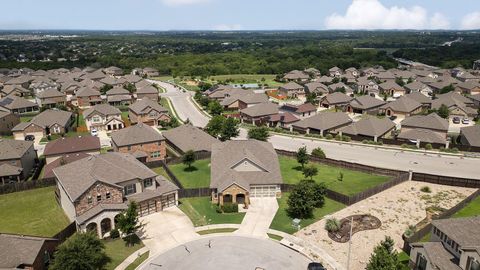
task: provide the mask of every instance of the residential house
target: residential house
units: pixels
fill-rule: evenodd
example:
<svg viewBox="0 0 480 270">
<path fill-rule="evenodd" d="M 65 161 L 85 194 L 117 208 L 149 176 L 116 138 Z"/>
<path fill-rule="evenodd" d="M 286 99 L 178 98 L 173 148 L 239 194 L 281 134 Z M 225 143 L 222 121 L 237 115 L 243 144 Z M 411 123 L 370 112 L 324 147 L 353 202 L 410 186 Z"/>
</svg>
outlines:
<svg viewBox="0 0 480 270">
<path fill-rule="evenodd" d="M 99 154 L 101 149 L 100 139 L 95 136 L 85 135 L 87 136 L 64 137 L 48 142 L 45 146 L 43 154 L 46 159 L 46 164 L 48 164 L 67 155 L 71 155 L 70 156 L 81 153 L 90 155 Z"/>
<path fill-rule="evenodd" d="M 58 239 L 31 236 L 8 234 L 1 233 L 0 236 L 0 269 L 18 269 L 41 270 L 47 270 L 52 262 L 53 255 L 57 247 L 60 244 Z"/>
<path fill-rule="evenodd" d="M 166 159 L 166 147 L 165 138 L 157 131 L 152 127 L 139 122 L 138 124 L 111 133 L 112 145 L 114 152 L 130 153 L 142 162 L 150 162 L 162 160 Z"/>
<path fill-rule="evenodd" d="M 328 84 L 332 83 L 333 79 L 333 77 L 325 76 L 325 75 L 321 77 L 316 80 L 316 82 L 318 82 L 324 84 Z"/>
<path fill-rule="evenodd" d="M 58 91 L 57 89 L 53 88 L 49 89 L 41 92 L 37 94 L 36 99 L 37 104 L 41 107 L 49 108 L 53 108 L 58 106 L 59 105 L 65 106 L 66 104 L 66 94 Z"/>
<path fill-rule="evenodd" d="M 129 119 L 132 124 L 141 123 L 152 126 L 161 126 L 163 123 L 168 122 L 172 119 L 167 109 L 163 107 L 157 102 L 146 97 L 137 101 L 129 106 Z"/>
<path fill-rule="evenodd" d="M 138 86 L 136 91 L 137 99 L 149 98 L 150 99 L 156 101 L 158 101 L 159 97 L 159 92 L 157 88 L 156 88 L 152 85 L 147 85 L 149 86 L 140 87 L 140 89 Z"/>
<path fill-rule="evenodd" d="M 292 113 L 287 111 L 288 112 L 281 112 L 275 115 L 270 116 L 269 120 L 268 121 L 268 126 L 276 128 L 276 127 L 288 129 L 295 123 L 301 120 Z"/>
<path fill-rule="evenodd" d="M 83 87 L 76 92 L 76 102 L 78 107 L 83 108 L 88 108 L 102 103 L 103 101 L 101 97 L 101 93 L 97 90 L 93 88 L 89 87 Z"/>
<path fill-rule="evenodd" d="M 470 99 L 462 95 L 455 92 L 449 92 L 444 94 L 438 95 L 436 99 L 432 100 L 432 109 L 440 109 L 441 105 L 445 105 L 448 107 L 451 118 L 456 116 L 466 118 L 472 118 L 477 115 L 477 111 L 474 107 L 474 102 Z"/>
<path fill-rule="evenodd" d="M 70 221 L 75 222 L 79 231 L 95 231 L 102 238 L 115 228 L 115 217 L 126 209 L 128 201 L 135 201 L 138 205 L 138 216 L 145 216 L 176 205 L 178 201 L 178 187 L 163 177 L 158 175 L 143 164 L 130 154 L 111 152 L 106 154 L 94 155 L 67 164 L 53 170 L 56 179 L 57 187 L 56 193 L 57 199 Z"/>
<path fill-rule="evenodd" d="M 121 68 L 113 66 L 111 66 L 104 69 L 103 68 L 103 72 L 107 75 L 114 76 L 122 76 L 123 74 L 123 70 Z"/>
<path fill-rule="evenodd" d="M 397 97 L 402 96 L 406 94 L 406 89 L 399 85 L 394 81 L 387 81 L 379 85 L 379 89 L 382 94 L 385 94 L 390 96 Z"/>
<path fill-rule="evenodd" d="M 293 70 L 284 75 L 283 79 L 287 81 L 293 81 L 302 82 L 306 82 L 310 80 L 310 75 L 307 73 L 303 71 L 295 70 Z"/>
<path fill-rule="evenodd" d="M 424 109 L 428 109 L 431 108 L 432 100 L 431 98 L 425 95 L 420 92 L 412 92 L 410 93 L 405 95 L 404 97 L 406 97 L 421 103 Z"/>
<path fill-rule="evenodd" d="M 312 134 L 318 134 L 324 136 L 328 133 L 334 133 L 339 129 L 352 123 L 353 121 L 349 116 L 342 112 L 321 112 L 309 118 L 307 118 L 293 124 L 292 125 L 291 131 L 296 131 L 301 133 Z"/>
<path fill-rule="evenodd" d="M 251 202 L 250 198 L 261 197 L 281 197 L 281 192 L 280 185 L 283 183 L 277 154 L 271 143 L 255 140 L 233 140 L 215 144 L 212 146 L 211 165 L 211 178 L 210 187 L 213 191 L 211 196 L 212 202 L 221 205 L 228 203 L 235 203 L 245 205 L 246 209 Z"/>
<path fill-rule="evenodd" d="M 128 74 L 124 76 L 124 78 L 128 84 L 129 83 L 134 84 L 139 82 L 144 79 L 143 78 L 137 75 L 129 74 Z"/>
<path fill-rule="evenodd" d="M 472 81 L 476 81 L 480 80 L 480 77 L 469 72 L 465 72 L 460 75 L 455 77 L 460 81 L 465 82 Z"/>
<path fill-rule="evenodd" d="M 348 74 L 350 74 L 355 77 L 356 77 L 360 76 L 360 72 L 355 68 L 353 67 L 349 67 L 351 68 L 348 68 L 344 71 Z"/>
<path fill-rule="evenodd" d="M 55 160 L 45 165 L 43 169 L 43 175 L 42 179 L 51 179 L 55 178 L 53 171 L 56 168 L 73 162 L 90 156 L 92 156 L 86 153 L 78 153 L 76 154 L 67 154 L 62 156 L 62 157 Z"/>
<path fill-rule="evenodd" d="M 316 78 L 317 78 L 321 76 L 321 72 L 318 69 L 314 68 L 308 68 L 303 71 L 308 74 L 310 77 L 311 78 L 315 79 Z"/>
<path fill-rule="evenodd" d="M 423 109 L 423 104 L 412 99 L 407 97 L 403 96 L 394 101 L 389 102 L 381 107 L 381 110 L 384 111 L 386 116 L 390 117 L 392 116 L 404 118 L 413 115 L 421 113 Z"/>
<path fill-rule="evenodd" d="M 442 118 L 435 113 L 432 113 L 428 115 L 416 115 L 405 118 L 401 123 L 401 131 L 397 138 L 401 140 L 416 142 L 419 147 L 421 142 L 426 143 L 446 144 L 447 139 L 447 135 L 449 124 L 448 120 Z"/>
<path fill-rule="evenodd" d="M 203 93 L 209 98 L 209 99 L 214 100 L 221 102 L 226 98 L 234 96 L 239 96 L 252 93 L 254 92 L 250 90 L 246 90 L 239 88 L 234 88 L 233 86 L 229 85 L 216 85 Z"/>
<path fill-rule="evenodd" d="M 144 67 L 141 74 L 139 75 L 144 76 L 151 78 L 151 77 L 155 77 L 159 76 L 159 71 L 157 69 L 149 67 L 145 67 L 145 69 Z"/>
<path fill-rule="evenodd" d="M 393 122 L 387 118 L 379 118 L 373 116 L 364 118 L 356 122 L 354 122 L 349 125 L 339 129 L 338 132 L 339 134 L 344 135 L 354 136 L 367 139 L 372 140 L 376 142 L 381 138 L 390 137 L 391 133 L 394 131 L 396 126 L 394 122 Z"/>
<path fill-rule="evenodd" d="M 463 94 L 470 95 L 480 94 L 480 82 L 478 81 L 467 81 L 457 85 L 456 88 L 460 91 L 456 91 Z"/>
<path fill-rule="evenodd" d="M 7 85 L 2 89 L 0 91 L 0 97 L 10 96 L 25 97 L 31 94 L 30 90 L 29 90 L 25 88 L 20 85 Z"/>
<path fill-rule="evenodd" d="M 479 231 L 480 225 L 480 216 L 474 217 L 456 218 L 433 220 L 430 241 L 426 242 L 416 243 L 411 244 L 410 261 L 409 266 L 413 269 L 420 269 L 431 270 L 442 269 L 473 270 L 480 269 L 480 235 Z"/>
<path fill-rule="evenodd" d="M 17 182 L 27 179 L 36 165 L 37 161 L 37 154 L 34 148 L 33 142 L 29 141 L 5 139 L 0 139 L 0 180 L 2 184 Z"/>
<path fill-rule="evenodd" d="M 352 99 L 352 97 L 340 92 L 334 92 L 332 93 L 327 95 L 320 98 L 319 102 L 320 106 L 329 109 L 333 108 L 338 109 L 343 109 Z"/>
<path fill-rule="evenodd" d="M 39 108 L 37 104 L 18 96 L 6 96 L 8 97 L 1 98 L 0 101 L 0 110 L 10 112 L 17 114 L 31 113 L 40 111 L 39 110 Z"/>
<path fill-rule="evenodd" d="M 348 86 L 342 82 L 340 82 L 338 83 L 332 84 L 328 86 L 328 88 L 330 91 L 331 92 L 341 92 L 346 94 L 349 95 L 353 93 L 353 90 Z"/>
<path fill-rule="evenodd" d="M 220 103 L 225 109 L 230 110 L 239 110 L 256 105 L 257 104 L 264 103 L 268 102 L 268 96 L 263 93 L 257 93 L 250 91 L 242 90 L 244 91 L 224 98 Z"/>
<path fill-rule="evenodd" d="M 285 104 L 280 107 L 279 110 L 283 112 L 288 112 L 294 115 L 296 118 L 301 119 L 307 118 L 316 114 L 317 112 L 317 107 L 314 105 L 310 103 L 306 103 L 299 105 L 289 104 Z"/>
<path fill-rule="evenodd" d="M 379 92 L 378 89 L 378 84 L 372 80 L 371 80 L 366 77 L 362 77 L 358 78 L 356 83 L 357 89 L 358 92 L 367 94 L 374 93 L 374 94 Z"/>
<path fill-rule="evenodd" d="M 4 83 L 4 87 L 10 85 L 16 85 L 21 86 L 25 89 L 28 89 L 30 82 L 34 80 L 34 78 L 28 75 L 20 75 L 20 76 L 12 78 Z"/>
<path fill-rule="evenodd" d="M 414 81 L 405 85 L 404 86 L 408 93 L 411 93 L 418 92 L 426 96 L 432 96 L 433 92 L 433 90 L 426 84 L 419 81 Z"/>
<path fill-rule="evenodd" d="M 285 96 L 285 97 L 297 99 L 298 98 L 304 98 L 305 96 L 305 91 L 304 87 L 295 82 L 290 82 L 280 87 L 279 86 L 278 91 L 279 95 Z"/>
<path fill-rule="evenodd" d="M 268 102 L 266 103 L 262 103 L 240 110 L 240 118 L 242 123 L 244 122 L 251 123 L 255 125 L 260 125 L 265 124 L 269 121 L 270 116 L 275 115 L 279 112 L 277 104 L 272 103 Z"/>
<path fill-rule="evenodd" d="M 379 111 L 380 107 L 386 104 L 386 102 L 380 99 L 367 95 L 362 95 L 364 96 L 359 96 L 352 99 L 346 106 L 346 111 L 350 113 L 367 114 L 377 114 Z"/>
<path fill-rule="evenodd" d="M 219 142 L 219 140 L 213 137 L 204 131 L 190 124 L 186 124 L 170 130 L 164 131 L 162 133 L 166 140 L 167 146 L 170 150 L 180 155 L 181 155 L 190 150 L 191 150 L 197 153 L 202 152 L 211 152 L 212 148 L 212 145 Z"/>
<path fill-rule="evenodd" d="M 328 88 L 325 84 L 318 82 L 311 82 L 306 84 L 305 85 L 305 89 L 307 93 L 314 93 L 318 95 L 319 96 L 330 93 Z"/>
<path fill-rule="evenodd" d="M 329 69 L 329 73 L 330 77 L 339 77 L 343 74 L 343 70 L 338 67 L 334 66 L 336 67 L 333 67 Z"/>
<path fill-rule="evenodd" d="M 480 94 L 475 94 L 477 95 L 473 95 L 468 97 L 473 103 L 473 107 L 478 108 L 480 107 Z"/>
<path fill-rule="evenodd" d="M 120 86 L 117 86 L 107 91 L 106 94 L 108 104 L 112 105 L 113 106 L 127 106 L 131 104 L 133 99 L 132 94 L 127 90 Z"/>
<path fill-rule="evenodd" d="M 54 89 L 58 89 L 58 87 L 59 85 L 55 82 L 48 79 L 44 80 L 36 80 L 32 82 L 29 86 L 29 89 L 36 95 L 47 90 Z"/>
<path fill-rule="evenodd" d="M 15 126 L 12 130 L 15 139 L 20 140 L 24 140 L 25 136 L 29 135 L 33 135 L 38 141 L 45 136 L 56 134 L 64 134 L 68 132 L 74 120 L 73 113 L 65 111 L 48 109 L 35 116 L 28 122 L 21 122 Z"/>
<path fill-rule="evenodd" d="M 11 131 L 13 127 L 20 123 L 20 117 L 17 115 L 10 112 L 0 111 L 0 135 L 11 135 L 13 131 Z"/>
<path fill-rule="evenodd" d="M 480 147 L 480 126 L 478 125 L 474 125 L 476 126 L 462 127 L 460 130 L 460 140 L 463 145 L 466 145 L 476 147 Z"/>
<path fill-rule="evenodd" d="M 382 82 L 393 81 L 391 82 L 395 81 L 396 77 L 391 71 L 381 71 L 376 74 L 375 77 Z"/>
<path fill-rule="evenodd" d="M 126 84 L 127 82 L 128 81 L 124 78 L 122 77 L 118 78 L 109 76 L 100 80 L 99 82 L 106 85 L 110 85 L 116 87 L 120 87 Z"/>
<path fill-rule="evenodd" d="M 86 124 L 88 130 L 106 131 L 109 132 L 120 129 L 124 128 L 125 124 L 121 116 L 121 111 L 117 108 L 107 104 L 98 104 L 84 111 L 83 114 Z"/>
<path fill-rule="evenodd" d="M 362 73 L 363 75 L 364 76 L 368 78 L 376 77 L 378 75 L 379 71 L 374 68 L 370 67 L 365 69 L 364 69 Z"/>
</svg>

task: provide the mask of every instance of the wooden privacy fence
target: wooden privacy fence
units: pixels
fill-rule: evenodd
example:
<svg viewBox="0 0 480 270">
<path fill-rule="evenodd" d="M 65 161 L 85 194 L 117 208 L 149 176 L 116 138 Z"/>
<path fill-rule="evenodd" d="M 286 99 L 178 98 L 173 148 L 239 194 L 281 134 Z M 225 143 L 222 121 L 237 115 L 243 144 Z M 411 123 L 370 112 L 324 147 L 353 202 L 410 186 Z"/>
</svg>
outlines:
<svg viewBox="0 0 480 270">
<path fill-rule="evenodd" d="M 184 189 L 180 189 L 178 192 L 178 197 L 181 198 L 203 197 L 207 197 L 211 196 L 211 189 L 207 187 L 203 187 L 205 188 L 198 188 Z"/>
<path fill-rule="evenodd" d="M 436 175 L 421 173 L 417 173 L 415 171 L 412 175 L 412 180 L 417 181 L 443 185 L 454 186 L 473 188 L 480 188 L 480 179 L 472 179 L 453 177 L 448 176 Z"/>
<path fill-rule="evenodd" d="M 197 151 L 199 152 L 195 152 L 195 160 L 199 160 L 208 159 L 211 157 L 211 152 L 203 151 Z M 166 159 L 166 163 L 169 164 L 177 164 L 182 163 L 182 157 L 170 157 Z"/>
<path fill-rule="evenodd" d="M 4 194 L 17 192 L 29 190 L 39 188 L 45 187 L 54 186 L 56 183 L 54 178 L 50 178 L 48 179 L 44 179 L 28 181 L 14 183 L 10 184 L 0 185 L 0 194 Z"/>
<path fill-rule="evenodd" d="M 60 243 L 62 243 L 71 236 L 77 231 L 76 223 L 74 222 L 73 222 L 68 225 L 61 231 L 59 232 L 51 238 L 58 239 Z"/>
<path fill-rule="evenodd" d="M 429 223 L 417 231 L 409 238 L 403 237 L 404 242 L 403 249 L 408 255 L 411 250 L 411 244 L 419 241 L 424 238 L 427 234 L 431 232 L 433 224 L 430 221 Z M 432 217 L 433 220 L 439 219 L 443 219 L 448 218 L 463 208 L 468 204 L 480 196 L 480 189 L 466 198 L 456 205 L 449 209 L 443 212 L 437 216 Z M 424 219 L 417 224 L 421 224 L 425 222 Z"/>
</svg>

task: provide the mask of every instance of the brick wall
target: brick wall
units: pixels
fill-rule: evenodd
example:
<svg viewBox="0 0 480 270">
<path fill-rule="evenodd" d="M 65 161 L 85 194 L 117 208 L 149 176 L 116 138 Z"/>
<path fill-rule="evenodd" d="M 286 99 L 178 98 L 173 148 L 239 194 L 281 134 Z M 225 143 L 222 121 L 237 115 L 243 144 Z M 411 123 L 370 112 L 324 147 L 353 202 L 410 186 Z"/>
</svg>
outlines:
<svg viewBox="0 0 480 270">
<path fill-rule="evenodd" d="M 145 162 L 149 162 L 163 160 L 166 158 L 166 144 L 164 140 L 159 142 L 154 142 L 145 144 L 133 145 L 130 146 L 130 150 L 129 151 L 128 146 L 120 147 L 119 146 L 117 150 L 115 146 L 114 148 L 115 150 L 122 153 L 133 153 L 136 151 L 142 151 L 148 154 L 148 156 Z M 159 151 L 161 156 L 154 158 L 151 157 L 151 153 L 156 152 Z"/>
<path fill-rule="evenodd" d="M 118 188 L 101 183 L 96 184 L 98 185 L 92 185 L 79 199 L 75 204 L 76 215 L 78 216 L 81 215 L 90 209 L 94 207 L 100 203 L 123 203 L 123 190 L 120 188 Z M 106 192 L 110 190 L 110 199 L 106 199 Z M 100 194 L 102 199 L 99 203 L 97 200 L 97 195 Z M 88 204 L 88 196 L 91 196 L 92 200 L 92 203 Z"/>
</svg>

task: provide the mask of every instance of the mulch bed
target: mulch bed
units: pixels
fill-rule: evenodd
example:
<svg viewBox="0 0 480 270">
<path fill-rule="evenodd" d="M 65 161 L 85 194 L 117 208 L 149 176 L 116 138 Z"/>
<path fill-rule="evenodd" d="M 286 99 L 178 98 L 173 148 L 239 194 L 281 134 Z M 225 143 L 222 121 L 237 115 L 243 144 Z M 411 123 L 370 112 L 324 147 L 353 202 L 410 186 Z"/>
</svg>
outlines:
<svg viewBox="0 0 480 270">
<path fill-rule="evenodd" d="M 350 224 L 353 216 L 353 224 L 352 235 L 360 231 L 377 229 L 381 227 L 381 221 L 377 217 L 370 215 L 353 215 L 340 220 L 340 227 L 339 231 L 335 232 L 329 232 L 328 235 L 332 240 L 340 243 L 344 243 L 350 241 Z"/>
</svg>

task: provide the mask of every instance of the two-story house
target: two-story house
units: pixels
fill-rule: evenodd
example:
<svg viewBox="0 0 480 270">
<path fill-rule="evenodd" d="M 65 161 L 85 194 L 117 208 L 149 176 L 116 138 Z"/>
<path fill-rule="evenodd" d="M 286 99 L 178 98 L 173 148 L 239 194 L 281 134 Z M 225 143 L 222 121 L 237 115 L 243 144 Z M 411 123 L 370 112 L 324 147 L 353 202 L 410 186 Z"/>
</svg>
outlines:
<svg viewBox="0 0 480 270">
<path fill-rule="evenodd" d="M 163 107 L 155 101 L 145 97 L 144 99 L 138 100 L 134 103 L 129 106 L 129 118 L 132 124 L 140 123 L 144 123 L 151 126 L 159 126 L 163 122 L 170 122 L 171 118 L 167 109 Z"/>
<path fill-rule="evenodd" d="M 128 105 L 132 103 L 133 97 L 132 99 L 132 94 L 121 86 L 117 86 L 107 91 L 106 94 L 108 104 L 115 106 Z"/>
<path fill-rule="evenodd" d="M 121 117 L 121 111 L 117 108 L 107 104 L 98 104 L 84 111 L 83 114 L 86 124 L 88 130 L 98 130 L 96 131 L 104 130 L 108 132 L 115 130 L 121 129 L 125 127 L 125 125 Z"/>
<path fill-rule="evenodd" d="M 151 162 L 165 159 L 166 155 L 166 143 L 164 137 L 152 127 L 139 122 L 138 124 L 111 133 L 112 144 L 113 150 L 116 152 L 129 153 L 133 155 L 142 162 Z"/>
<path fill-rule="evenodd" d="M 295 82 L 290 82 L 278 88 L 278 94 L 289 98 L 300 98 L 305 97 L 305 90 L 303 86 Z"/>
<path fill-rule="evenodd" d="M 57 168 L 53 170 L 57 184 L 56 197 L 70 221 L 75 222 L 79 231 L 96 231 L 99 237 L 105 237 L 115 226 L 115 217 L 127 208 L 128 201 L 135 201 L 138 205 L 138 212 L 140 216 L 151 214 L 176 205 L 178 200 L 178 187 L 161 176 L 159 176 L 139 161 L 133 156 L 129 154 L 114 152 L 103 154 L 95 155 L 81 159 Z"/>
<path fill-rule="evenodd" d="M 84 87 L 77 90 L 76 95 L 76 102 L 78 107 L 83 108 L 87 108 L 91 106 L 102 103 L 101 93 L 97 90 L 94 89 L 90 87 Z"/>
<path fill-rule="evenodd" d="M 0 139 L 0 180 L 2 184 L 14 182 L 18 182 L 27 178 L 30 174 L 36 163 L 37 158 L 37 154 L 34 148 L 33 142 L 29 141 L 25 141 L 5 139 Z"/>
<path fill-rule="evenodd" d="M 54 88 L 49 89 L 41 92 L 37 94 L 36 99 L 37 103 L 40 107 L 44 107 L 51 108 L 55 107 L 58 105 L 66 105 L 66 94 L 61 92 Z"/>
</svg>

